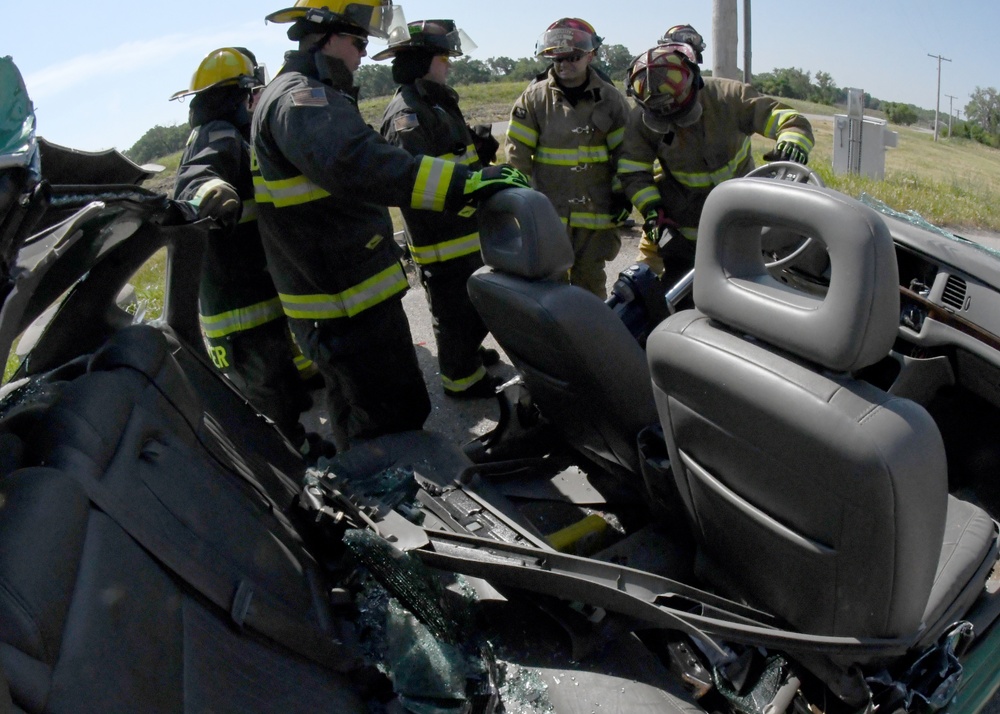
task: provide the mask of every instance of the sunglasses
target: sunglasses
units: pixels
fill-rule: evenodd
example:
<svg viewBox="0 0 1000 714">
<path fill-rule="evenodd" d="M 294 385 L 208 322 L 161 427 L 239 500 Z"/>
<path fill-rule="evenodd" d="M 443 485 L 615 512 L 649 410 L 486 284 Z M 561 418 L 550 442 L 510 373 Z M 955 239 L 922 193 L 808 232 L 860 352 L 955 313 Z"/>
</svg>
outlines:
<svg viewBox="0 0 1000 714">
<path fill-rule="evenodd" d="M 340 33 L 340 36 L 349 38 L 359 53 L 365 52 L 369 42 L 367 38 L 363 38 L 356 35 Z"/>
<path fill-rule="evenodd" d="M 553 63 L 561 63 L 566 62 L 575 63 L 581 60 L 585 55 L 582 53 L 574 53 L 570 55 L 552 58 Z"/>
</svg>

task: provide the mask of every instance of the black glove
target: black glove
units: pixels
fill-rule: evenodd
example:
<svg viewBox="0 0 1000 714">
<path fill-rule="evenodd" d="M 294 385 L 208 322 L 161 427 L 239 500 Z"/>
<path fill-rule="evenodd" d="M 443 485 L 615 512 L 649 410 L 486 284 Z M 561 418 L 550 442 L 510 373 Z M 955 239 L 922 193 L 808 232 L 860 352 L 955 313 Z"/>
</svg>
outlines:
<svg viewBox="0 0 1000 714">
<path fill-rule="evenodd" d="M 623 192 L 613 192 L 611 198 L 610 213 L 612 218 L 612 222 L 617 226 L 624 225 L 631 215 L 632 211 L 632 204 Z"/>
<path fill-rule="evenodd" d="M 224 226 L 231 226 L 238 221 L 242 208 L 242 203 L 236 190 L 232 185 L 220 181 L 212 186 L 202 194 L 198 208 L 198 215 L 199 219 L 208 217 L 213 219 Z"/>
<path fill-rule="evenodd" d="M 781 141 L 776 144 L 774 149 L 763 156 L 766 161 L 790 161 L 804 165 L 808 164 L 808 153 L 800 147 L 792 142 Z"/>
<path fill-rule="evenodd" d="M 647 210 L 643 227 L 644 233 L 648 241 L 659 247 L 661 240 L 666 233 L 671 236 L 679 234 L 679 227 L 677 223 L 668 217 L 666 215 L 662 206 L 658 206 Z"/>
<path fill-rule="evenodd" d="M 515 188 L 530 188 L 530 182 L 526 175 L 508 164 L 502 164 L 487 167 L 479 171 L 472 172 L 467 179 L 463 192 L 465 197 L 472 202 L 479 203 L 504 190 Z"/>
<path fill-rule="evenodd" d="M 470 127 L 474 147 L 481 162 L 485 166 L 492 164 L 496 161 L 499 144 L 498 140 L 492 135 L 492 124 L 478 124 Z"/>
</svg>

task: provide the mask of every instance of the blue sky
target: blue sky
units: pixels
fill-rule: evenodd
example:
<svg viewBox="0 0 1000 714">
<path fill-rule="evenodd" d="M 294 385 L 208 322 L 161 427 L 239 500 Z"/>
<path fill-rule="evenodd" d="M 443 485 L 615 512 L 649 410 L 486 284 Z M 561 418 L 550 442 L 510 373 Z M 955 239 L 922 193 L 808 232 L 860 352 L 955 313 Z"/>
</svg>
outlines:
<svg viewBox="0 0 1000 714">
<path fill-rule="evenodd" d="M 127 149 L 152 126 L 186 123 L 187 105 L 167 100 L 172 93 L 186 87 L 201 58 L 214 48 L 230 45 L 248 46 L 274 75 L 290 43 L 284 34 L 286 26 L 263 23 L 264 15 L 292 4 L 263 0 L 235 2 L 181 0 L 153 3 L 95 0 L 83 3 L 54 0 L 41 4 L 21 2 L 5 8 L 0 53 L 12 56 L 24 77 L 35 107 L 39 134 L 50 141 L 83 150 Z M 938 64 L 928 53 L 952 59 L 942 63 L 941 110 L 946 113 L 951 95 L 956 109 L 963 108 L 976 87 L 1000 87 L 1000 45 L 995 36 L 1000 23 L 1000 4 L 993 0 L 957 0 L 947 3 L 924 0 L 752 0 L 753 70 L 758 73 L 780 67 L 796 67 L 808 72 L 827 71 L 839 86 L 860 88 L 879 98 L 934 109 Z M 681 23 L 693 24 L 709 42 L 705 63 L 711 64 L 712 0 L 690 0 L 686 3 L 630 0 L 557 2 L 506 0 L 499 2 L 444 0 L 402 0 L 407 19 L 453 18 L 479 46 L 473 58 L 530 56 L 537 36 L 553 21 L 564 16 L 582 17 L 592 23 L 609 44 L 623 44 L 635 54 L 653 45 L 666 27 Z M 743 46 L 736 51 L 742 63 Z"/>
</svg>

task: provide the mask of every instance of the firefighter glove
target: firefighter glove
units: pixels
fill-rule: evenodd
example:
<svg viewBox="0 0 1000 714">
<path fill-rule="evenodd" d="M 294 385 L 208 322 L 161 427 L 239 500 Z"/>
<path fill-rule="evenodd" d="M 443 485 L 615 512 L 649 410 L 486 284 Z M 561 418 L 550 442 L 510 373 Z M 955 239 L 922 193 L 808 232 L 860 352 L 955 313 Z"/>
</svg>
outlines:
<svg viewBox="0 0 1000 714">
<path fill-rule="evenodd" d="M 470 128 L 474 147 L 481 162 L 485 166 L 492 164 L 496 160 L 499 147 L 499 143 L 492 133 L 492 124 L 476 124 Z"/>
<path fill-rule="evenodd" d="M 211 218 L 224 226 L 231 226 L 238 221 L 242 208 L 242 204 L 235 188 L 226 182 L 217 181 L 201 195 L 198 211 L 198 218 Z"/>
<path fill-rule="evenodd" d="M 612 192 L 610 211 L 613 223 L 617 226 L 621 226 L 627 221 L 631 214 L 632 210 L 632 204 L 623 192 Z"/>
<path fill-rule="evenodd" d="M 791 142 L 783 141 L 779 141 L 773 150 L 764 155 L 764 159 L 768 161 L 790 161 L 804 165 L 808 163 L 808 153 L 797 145 Z"/>
<path fill-rule="evenodd" d="M 655 245 L 659 246 L 662 238 L 679 234 L 679 228 L 676 222 L 667 217 L 662 206 L 649 209 L 646 213 L 643 229 L 647 240 Z"/>
<path fill-rule="evenodd" d="M 479 203 L 504 190 L 515 188 L 530 188 L 530 182 L 526 175 L 508 164 L 501 164 L 487 167 L 479 171 L 472 172 L 468 177 L 464 189 L 464 196 L 473 202 Z"/>
</svg>

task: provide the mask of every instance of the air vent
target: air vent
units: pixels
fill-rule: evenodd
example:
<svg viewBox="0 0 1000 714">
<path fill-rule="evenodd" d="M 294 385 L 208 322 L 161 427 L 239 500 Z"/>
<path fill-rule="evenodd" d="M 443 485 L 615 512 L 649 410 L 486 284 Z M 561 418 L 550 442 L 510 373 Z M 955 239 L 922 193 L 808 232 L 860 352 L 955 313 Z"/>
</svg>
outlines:
<svg viewBox="0 0 1000 714">
<path fill-rule="evenodd" d="M 950 274 L 947 280 L 943 291 L 941 299 L 944 304 L 962 311 L 965 307 L 967 291 L 967 283 L 961 278 Z"/>
</svg>

